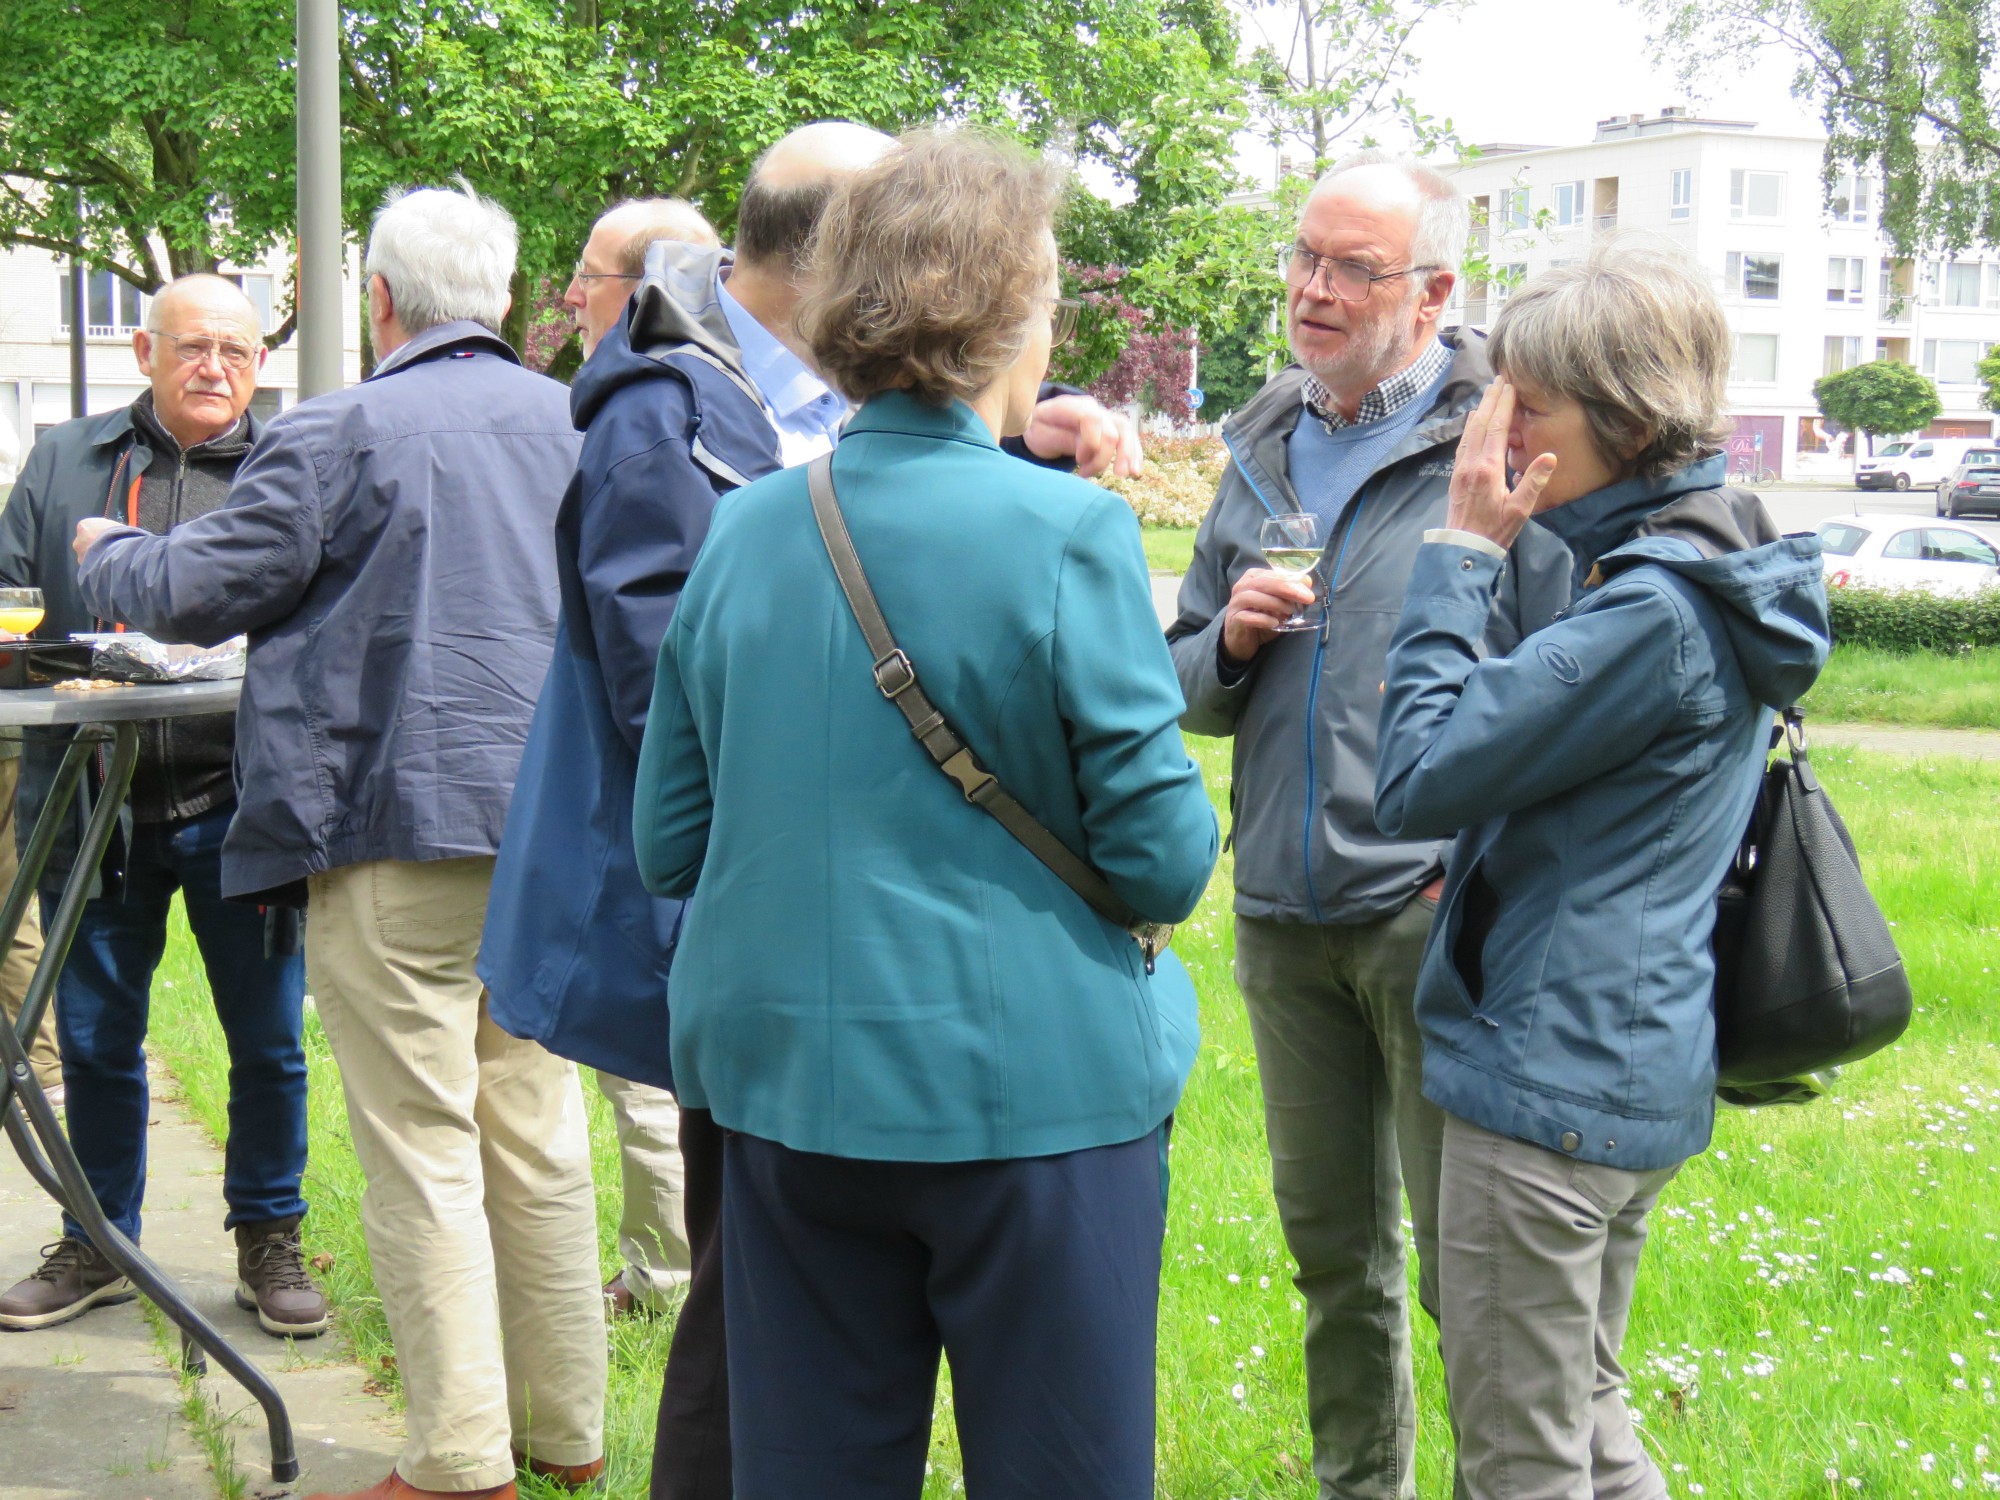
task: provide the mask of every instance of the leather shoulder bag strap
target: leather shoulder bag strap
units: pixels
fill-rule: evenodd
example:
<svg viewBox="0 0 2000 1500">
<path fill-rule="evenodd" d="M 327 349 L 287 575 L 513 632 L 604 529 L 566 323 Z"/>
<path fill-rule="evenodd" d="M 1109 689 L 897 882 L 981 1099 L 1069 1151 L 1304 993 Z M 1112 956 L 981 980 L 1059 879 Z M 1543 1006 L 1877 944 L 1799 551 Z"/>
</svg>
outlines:
<svg viewBox="0 0 2000 1500">
<path fill-rule="evenodd" d="M 1148 922 L 1114 892 L 1099 871 L 1075 853 L 1016 800 L 984 766 L 922 689 L 913 663 L 893 637 L 852 542 L 831 480 L 832 455 L 827 453 L 808 465 L 808 484 L 814 516 L 838 580 L 873 657 L 873 673 L 878 690 L 901 711 L 913 735 L 937 767 L 957 785 L 968 802 L 989 814 L 1104 919 L 1128 932 L 1144 951 L 1147 971 L 1151 974 L 1157 954 L 1171 940 L 1171 925 Z"/>
</svg>

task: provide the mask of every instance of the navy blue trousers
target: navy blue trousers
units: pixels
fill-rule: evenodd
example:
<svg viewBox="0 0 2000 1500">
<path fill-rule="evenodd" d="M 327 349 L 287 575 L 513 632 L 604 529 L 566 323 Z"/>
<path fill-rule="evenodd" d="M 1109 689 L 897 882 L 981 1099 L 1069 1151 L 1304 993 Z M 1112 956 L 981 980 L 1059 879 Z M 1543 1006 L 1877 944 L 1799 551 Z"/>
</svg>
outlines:
<svg viewBox="0 0 2000 1500">
<path fill-rule="evenodd" d="M 862 1161 L 803 1153 L 738 1133 L 726 1139 L 723 1244 L 735 1500 L 916 1500 L 922 1493 L 940 1351 L 948 1358 L 967 1493 L 977 1500 L 1150 1500 L 1154 1493 L 1156 1319 L 1164 1217 L 1162 1132 L 1135 1141 L 1053 1157 L 943 1164 Z"/>
<path fill-rule="evenodd" d="M 164 952 L 172 895 L 180 889 L 228 1049 L 230 1086 L 223 1186 L 228 1228 L 302 1215 L 307 1207 L 299 1189 L 306 1160 L 306 1064 L 302 1045 L 304 970 L 302 955 L 265 957 L 265 919 L 257 907 L 221 898 L 221 848 L 234 803 L 178 822 L 135 825 L 123 894 L 87 901 L 72 949 L 58 979 L 57 1018 L 71 1145 L 107 1218 L 133 1240 L 140 1239 L 150 1101 L 144 1050 L 152 980 Z M 81 1228 L 65 1214 L 64 1234 L 82 1238 Z M 45 921 L 55 902 L 44 896 Z"/>
</svg>

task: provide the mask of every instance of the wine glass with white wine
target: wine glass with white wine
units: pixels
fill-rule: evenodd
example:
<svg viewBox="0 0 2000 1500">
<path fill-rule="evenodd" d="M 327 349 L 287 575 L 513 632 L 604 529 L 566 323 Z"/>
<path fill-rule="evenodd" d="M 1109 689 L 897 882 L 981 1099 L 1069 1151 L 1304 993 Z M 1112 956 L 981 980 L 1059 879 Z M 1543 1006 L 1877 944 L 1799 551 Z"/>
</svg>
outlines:
<svg viewBox="0 0 2000 1500">
<path fill-rule="evenodd" d="M 1302 606 L 1278 627 L 1280 631 L 1293 632 L 1316 629 L 1320 626 L 1323 602 L 1319 599 L 1315 571 L 1323 556 L 1325 539 L 1319 518 L 1308 512 L 1291 512 L 1266 518 L 1260 525 L 1260 546 L 1268 566 L 1290 579 L 1314 588 L 1316 597 L 1313 603 Z"/>
</svg>

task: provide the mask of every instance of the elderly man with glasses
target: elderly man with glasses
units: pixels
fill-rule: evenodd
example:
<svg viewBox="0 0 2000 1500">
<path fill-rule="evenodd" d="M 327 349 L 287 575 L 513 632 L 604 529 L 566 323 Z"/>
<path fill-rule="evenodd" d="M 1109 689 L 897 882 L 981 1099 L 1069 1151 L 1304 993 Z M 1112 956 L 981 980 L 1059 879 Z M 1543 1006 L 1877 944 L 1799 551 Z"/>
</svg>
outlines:
<svg viewBox="0 0 2000 1500">
<path fill-rule="evenodd" d="M 1376 736 L 1387 647 L 1422 540 L 1443 525 L 1458 439 L 1492 374 L 1478 335 L 1438 333 L 1467 235 L 1465 202 L 1450 182 L 1414 161 L 1369 151 L 1335 165 L 1308 196 L 1286 266 L 1287 329 L 1295 358 L 1223 430 L 1231 461 L 1201 532 L 1169 635 L 1194 733 L 1234 737 L 1233 820 L 1237 970 L 1259 1059 L 1276 1198 L 1307 1312 L 1305 1346 L 1314 1471 L 1326 1500 L 1412 1500 L 1415 1425 L 1402 1220 L 1406 1190 L 1419 1256 L 1419 1299 L 1435 1319 L 1441 1115 L 1424 1097 L 1413 991 L 1439 888 L 1446 841 L 1384 837 L 1372 817 Z M 1512 546 L 1483 635 L 1486 651 L 1502 655 L 1568 602 L 1567 551 L 1533 524 Z M 1305 582 L 1268 566 L 1264 523 L 1295 515 L 1321 557 Z M 1302 606 L 1313 628 L 1295 628 Z"/>
<path fill-rule="evenodd" d="M 101 892 L 88 902 L 58 986 L 56 1010 L 70 1139 L 109 1221 L 140 1240 L 149 1099 L 144 1048 L 151 982 L 164 950 L 172 896 L 180 891 L 230 1054 L 230 1093 L 223 1194 L 238 1250 L 237 1300 L 273 1336 L 316 1334 L 327 1326 L 327 1302 L 304 1265 L 299 1239 L 306 1154 L 306 1068 L 301 1039 L 304 973 L 294 925 L 268 923 L 257 907 L 223 899 L 220 852 L 236 806 L 232 713 L 157 722 L 143 728 L 128 823 L 100 872 Z M 162 534 L 219 508 L 261 429 L 248 413 L 265 352 L 257 311 L 236 284 L 220 276 L 192 274 L 154 295 L 133 346 L 150 388 L 127 407 L 59 425 L 38 440 L 0 521 L 0 584 L 42 588 L 47 612 L 36 635 L 54 640 L 117 623 L 94 616 L 80 593 L 71 542 L 78 520 L 102 517 Z M 101 1304 L 129 1300 L 135 1292 L 67 1218 L 39 1268 L 0 1297 L 0 1329 L 27 1330 L 58 1324 Z M 65 748 L 64 731 L 46 731 L 26 745 L 18 822 L 32 828 Z M 70 828 L 44 876 L 43 903 L 52 903 L 71 863 L 77 828 Z"/>
</svg>

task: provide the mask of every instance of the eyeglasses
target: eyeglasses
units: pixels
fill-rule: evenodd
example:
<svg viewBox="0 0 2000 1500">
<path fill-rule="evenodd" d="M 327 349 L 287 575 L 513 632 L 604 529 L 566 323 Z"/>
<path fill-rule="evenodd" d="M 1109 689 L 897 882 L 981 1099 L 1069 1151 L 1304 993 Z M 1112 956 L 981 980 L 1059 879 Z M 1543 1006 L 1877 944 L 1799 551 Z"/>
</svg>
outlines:
<svg viewBox="0 0 2000 1500">
<path fill-rule="evenodd" d="M 638 280 L 643 279 L 640 273 L 599 273 L 586 271 L 584 261 L 580 259 L 576 262 L 573 272 L 573 279 L 586 285 L 605 280 Z"/>
<path fill-rule="evenodd" d="M 1040 299 L 1052 304 L 1050 343 L 1052 349 L 1065 346 L 1073 339 L 1077 331 L 1083 304 L 1081 299 L 1056 297 Z"/>
<path fill-rule="evenodd" d="M 249 368 L 256 357 L 257 349 L 244 344 L 193 335 L 184 336 L 159 331 L 154 338 L 168 343 L 178 361 L 184 364 L 202 364 L 217 358 L 226 369 L 239 372 Z"/>
<path fill-rule="evenodd" d="M 1323 274 L 1326 287 L 1333 298 L 1347 302 L 1366 301 L 1375 282 L 1441 269 L 1432 265 L 1411 266 L 1395 271 L 1375 273 L 1363 263 L 1318 254 L 1301 243 L 1293 247 L 1287 267 L 1287 281 L 1293 286 L 1302 290 L 1310 287 L 1315 279 Z"/>
</svg>

